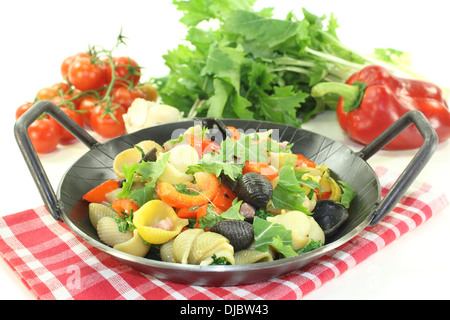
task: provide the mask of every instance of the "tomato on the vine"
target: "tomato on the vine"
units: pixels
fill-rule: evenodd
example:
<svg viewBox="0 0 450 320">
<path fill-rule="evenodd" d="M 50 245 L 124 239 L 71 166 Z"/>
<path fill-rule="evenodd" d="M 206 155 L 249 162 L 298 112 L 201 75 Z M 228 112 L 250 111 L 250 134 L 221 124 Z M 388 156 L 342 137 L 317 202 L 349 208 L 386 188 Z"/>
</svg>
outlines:
<svg viewBox="0 0 450 320">
<path fill-rule="evenodd" d="M 105 76 L 105 68 L 99 65 L 92 63 L 90 59 L 86 57 L 81 57 L 76 59 L 70 64 L 68 72 L 68 79 L 71 84 L 76 88 L 82 91 L 92 90 L 96 90 L 102 88 L 105 84 L 106 77 Z"/>
<path fill-rule="evenodd" d="M 16 109 L 15 118 L 16 120 L 24 113 L 33 106 L 33 103 L 28 102 L 21 105 Z"/>
<path fill-rule="evenodd" d="M 91 116 L 91 110 L 95 107 L 97 102 L 99 101 L 99 99 L 89 96 L 85 97 L 84 97 L 79 106 L 78 109 L 81 113 L 81 115 L 83 119 L 84 124 L 88 126 L 91 126 L 90 118 Z"/>
<path fill-rule="evenodd" d="M 92 129 L 100 135 L 106 138 L 113 138 L 122 135 L 125 131 L 125 126 L 123 116 L 126 112 L 125 108 L 120 105 L 116 104 L 109 107 L 104 102 L 99 105 L 95 106 L 91 111 L 90 121 Z"/>
<path fill-rule="evenodd" d="M 131 105 L 135 98 L 143 98 L 143 94 L 138 90 L 132 89 L 134 90 L 130 90 L 126 87 L 119 87 L 114 89 L 113 90 L 113 102 L 117 103 L 121 105 L 127 110 Z"/>
<path fill-rule="evenodd" d="M 140 68 L 136 61 L 128 57 L 114 57 L 112 58 L 115 70 L 114 74 L 116 79 L 113 87 L 125 86 L 126 87 L 135 87 L 139 83 L 140 77 Z M 107 69 L 106 76 L 107 83 L 110 83 L 112 80 L 112 71 L 111 66 L 109 60 L 105 62 L 107 62 L 106 69 Z"/>
<path fill-rule="evenodd" d="M 37 153 L 48 153 L 54 151 L 57 147 L 60 141 L 60 130 L 55 121 L 54 121 L 48 117 L 36 120 L 28 126 L 28 134 L 33 145 Z"/>
<path fill-rule="evenodd" d="M 64 79 L 68 79 L 67 78 L 69 72 L 69 68 L 73 61 L 81 57 L 88 57 L 88 54 L 85 52 L 81 52 L 74 55 L 68 57 L 64 59 L 61 65 L 60 70 L 61 74 Z"/>
<path fill-rule="evenodd" d="M 45 88 L 42 88 L 37 92 L 36 97 L 40 100 L 50 100 L 53 98 L 58 96 L 58 91 L 56 88 L 52 87 L 43 87 Z"/>
<path fill-rule="evenodd" d="M 60 131 L 60 142 L 63 144 L 69 144 L 75 142 L 75 137 L 67 130 L 53 118 L 49 118 L 56 124 Z M 84 128 L 83 120 L 82 116 L 78 113 L 72 109 L 65 107 L 60 107 L 61 110 L 79 125 Z"/>
<path fill-rule="evenodd" d="M 51 86 L 51 88 L 53 88 L 57 90 L 58 94 L 64 94 L 68 92 L 71 88 L 69 84 L 65 82 L 58 82 Z"/>
</svg>

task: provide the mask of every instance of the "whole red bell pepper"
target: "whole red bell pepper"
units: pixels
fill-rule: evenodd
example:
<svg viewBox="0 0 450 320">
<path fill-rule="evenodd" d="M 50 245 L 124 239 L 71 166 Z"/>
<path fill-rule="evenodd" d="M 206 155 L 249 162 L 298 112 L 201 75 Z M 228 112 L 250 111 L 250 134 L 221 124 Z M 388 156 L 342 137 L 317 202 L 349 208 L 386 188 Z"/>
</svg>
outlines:
<svg viewBox="0 0 450 320">
<path fill-rule="evenodd" d="M 311 95 L 317 98 L 329 93 L 334 93 L 340 95 L 336 111 L 339 123 L 343 130 L 353 139 L 363 144 L 369 144 L 394 122 L 407 112 L 411 110 L 419 110 L 424 114 L 439 136 L 439 142 L 447 140 L 450 136 L 450 111 L 439 87 L 429 82 L 419 80 L 396 77 L 384 67 L 374 65 L 366 67 L 354 74 L 345 83 L 322 82 L 313 87 Z M 423 138 L 413 124 L 405 130 L 388 144 L 385 149 L 397 150 L 418 148 L 423 144 Z"/>
</svg>

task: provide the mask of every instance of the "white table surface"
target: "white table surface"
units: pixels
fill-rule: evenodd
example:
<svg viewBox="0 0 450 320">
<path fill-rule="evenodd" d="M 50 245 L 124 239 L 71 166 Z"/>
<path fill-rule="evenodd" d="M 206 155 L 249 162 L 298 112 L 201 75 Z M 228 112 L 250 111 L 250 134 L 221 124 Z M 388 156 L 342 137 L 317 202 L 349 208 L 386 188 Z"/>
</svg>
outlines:
<svg viewBox="0 0 450 320">
<path fill-rule="evenodd" d="M 128 1 L 126 7 L 123 1 L 18 1 L 6 1 L 0 3 L 0 30 L 3 30 L 0 54 L 1 109 L 0 126 L 3 149 L 0 164 L 4 175 L 1 188 L 2 206 L 0 212 L 2 216 L 41 206 L 43 202 L 30 175 L 13 136 L 14 115 L 16 108 L 26 100 L 32 100 L 39 89 L 60 81 L 59 65 L 65 57 L 87 49 L 88 44 L 98 44 L 108 48 L 112 46 L 122 26 L 128 45 L 123 51 L 145 67 L 143 79 L 168 73 L 161 56 L 182 41 L 186 30 L 177 20 L 182 16 L 169 1 Z M 448 21 L 449 12 L 447 1 L 437 0 L 420 1 L 412 0 L 381 1 L 371 2 L 351 0 L 339 1 L 257 1 L 257 7 L 275 6 L 275 15 L 282 18 L 292 9 L 301 17 L 301 6 L 318 15 L 334 13 L 340 26 L 338 34 L 344 44 L 366 53 L 377 47 L 391 47 L 412 53 L 415 69 L 439 84 L 450 88 L 450 69 L 448 32 L 450 28 Z M 427 222 L 398 239 L 360 264 L 307 295 L 304 299 L 450 299 L 450 256 L 447 244 L 450 221 L 450 208 L 446 208 Z M 77 158 L 88 150 L 81 142 L 40 157 L 52 184 L 56 189 L 61 177 Z M 418 179 L 430 183 L 450 196 L 448 189 L 450 149 L 450 141 L 440 144 L 435 154 Z M 331 137 L 357 151 L 361 146 L 349 140 L 340 129 L 334 112 L 327 112 L 311 120 L 303 128 Z M 31 299 L 35 298 L 4 261 L 0 259 L 0 299 Z M 411 151 L 381 151 L 369 160 L 369 164 L 386 166 L 397 172 L 402 170 L 415 153 Z"/>
</svg>

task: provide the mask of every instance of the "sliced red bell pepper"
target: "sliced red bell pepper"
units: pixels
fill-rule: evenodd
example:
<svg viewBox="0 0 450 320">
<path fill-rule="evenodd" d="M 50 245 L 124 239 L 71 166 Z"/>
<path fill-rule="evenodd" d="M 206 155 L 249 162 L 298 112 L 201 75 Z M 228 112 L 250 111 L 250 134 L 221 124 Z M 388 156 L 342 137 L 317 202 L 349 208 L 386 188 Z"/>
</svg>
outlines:
<svg viewBox="0 0 450 320">
<path fill-rule="evenodd" d="M 304 163 L 307 167 L 314 168 L 316 167 L 316 163 L 315 163 L 311 160 L 307 158 L 301 154 L 296 154 L 297 158 L 297 161 L 296 166 L 302 166 Z"/>
<path fill-rule="evenodd" d="M 157 185 L 156 189 L 158 197 L 164 202 L 175 208 L 192 207 L 201 206 L 211 201 L 215 196 L 218 190 L 219 182 L 218 178 L 215 175 L 204 172 L 198 172 L 194 174 L 195 181 L 202 191 L 197 195 L 190 195 L 182 193 L 176 190 L 175 186 L 167 182 L 162 182 Z"/>
<path fill-rule="evenodd" d="M 228 187 L 223 183 L 219 185 L 216 195 L 212 201 L 212 204 L 216 207 L 223 211 L 225 211 L 229 209 L 232 205 L 233 200 L 237 197 L 236 196 L 229 187 Z"/>
<path fill-rule="evenodd" d="M 199 228 L 199 219 L 206 215 L 209 204 L 205 204 L 205 205 L 199 207 L 196 212 L 197 212 L 195 228 Z M 216 207 L 213 207 L 213 211 L 217 213 L 217 214 L 221 214 L 223 211 L 220 209 Z M 209 231 L 209 228 L 206 228 L 205 231 Z"/>
<path fill-rule="evenodd" d="M 256 172 L 264 176 L 269 180 L 271 181 L 276 178 L 278 174 L 277 170 L 266 163 L 262 162 L 252 161 L 246 161 L 243 166 L 242 173 L 245 174 L 249 172 Z"/>
<path fill-rule="evenodd" d="M 195 135 L 186 133 L 187 134 L 184 134 L 187 144 L 188 143 L 195 149 L 200 157 L 204 154 L 208 152 L 214 152 L 220 149 L 220 145 L 215 142 L 211 140 L 199 137 Z"/>
<path fill-rule="evenodd" d="M 344 83 L 323 82 L 314 86 L 311 91 L 312 96 L 319 98 L 328 93 L 334 93 L 340 95 L 339 101 L 336 109 L 339 123 L 343 130 L 353 139 L 363 144 L 368 144 L 377 137 L 404 114 L 411 110 L 417 110 L 423 113 L 438 134 L 440 142 L 447 140 L 450 136 L 450 112 L 447 104 L 439 87 L 429 82 L 412 79 L 407 79 L 394 76 L 391 72 L 380 66 L 373 65 L 366 67 L 354 74 Z M 419 148 L 423 142 L 422 136 L 414 126 L 410 126 L 390 142 L 385 148 L 397 150 Z"/>
<path fill-rule="evenodd" d="M 121 199 L 118 199 L 114 200 L 112 204 L 112 208 L 116 211 L 119 216 L 125 217 L 130 216 L 132 212 L 136 212 L 139 208 L 137 204 L 130 200 L 125 198 Z"/>
<path fill-rule="evenodd" d="M 238 141 L 240 137 L 240 133 L 239 130 L 232 126 L 228 126 L 226 127 L 232 135 L 234 137 L 230 138 L 230 139 L 234 141 Z"/>
<path fill-rule="evenodd" d="M 107 180 L 98 186 L 93 188 L 84 195 L 83 195 L 82 199 L 87 200 L 85 201 L 96 203 L 100 203 L 104 201 L 106 201 L 106 199 L 105 195 L 110 192 L 119 188 L 119 184 L 118 181 L 114 180 Z"/>
</svg>

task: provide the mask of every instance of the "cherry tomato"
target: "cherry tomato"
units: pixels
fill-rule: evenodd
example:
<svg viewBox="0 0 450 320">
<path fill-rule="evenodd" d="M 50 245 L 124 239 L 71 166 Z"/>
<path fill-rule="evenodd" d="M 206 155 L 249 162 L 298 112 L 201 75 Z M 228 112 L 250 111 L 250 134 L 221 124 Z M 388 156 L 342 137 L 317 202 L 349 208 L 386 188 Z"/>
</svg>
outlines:
<svg viewBox="0 0 450 320">
<path fill-rule="evenodd" d="M 80 57 L 88 57 L 88 54 L 85 52 L 80 52 L 80 53 L 68 57 L 64 59 L 62 63 L 60 68 L 61 74 L 64 79 L 68 79 L 67 78 L 69 72 L 69 68 L 72 63 L 74 60 L 79 58 Z"/>
<path fill-rule="evenodd" d="M 59 96 L 53 97 L 55 98 L 50 99 L 51 102 L 60 107 L 64 107 L 68 108 L 73 109 L 75 108 L 75 104 L 71 101 L 70 100 L 69 101 L 70 97 L 69 95 L 65 95 L 64 97 Z"/>
<path fill-rule="evenodd" d="M 91 114 L 91 110 L 96 106 L 96 102 L 100 101 L 99 100 L 99 99 L 92 97 L 88 96 L 88 97 L 83 98 L 78 108 L 78 109 L 81 113 L 81 115 L 83 119 L 84 124 L 88 126 L 91 126 L 90 120 Z"/>
<path fill-rule="evenodd" d="M 43 118 L 34 121 L 28 128 L 28 133 L 31 141 L 37 153 L 48 153 L 54 151 L 60 141 L 60 131 L 56 123 L 49 118 Z"/>
<path fill-rule="evenodd" d="M 121 105 L 127 110 L 131 105 L 133 101 L 137 98 L 143 98 L 143 94 L 138 90 L 130 90 L 126 87 L 118 87 L 113 90 L 113 102 L 117 103 Z"/>
<path fill-rule="evenodd" d="M 24 113 L 33 106 L 33 103 L 25 103 L 23 104 L 17 108 L 15 115 L 16 120 Z"/>
<path fill-rule="evenodd" d="M 95 90 L 99 89 L 103 87 L 105 83 L 105 73 L 104 68 L 98 65 L 92 63 L 89 58 L 85 57 L 81 57 L 76 59 L 70 64 L 68 72 L 68 79 L 73 86 L 78 89 L 82 91 L 91 90 Z"/>
<path fill-rule="evenodd" d="M 116 79 L 114 87 L 124 86 L 129 87 L 135 87 L 139 83 L 140 77 L 140 69 L 136 61 L 128 57 L 113 57 L 113 64 L 115 67 L 115 72 L 114 72 Z M 112 79 L 112 69 L 110 63 L 108 63 L 106 75 L 107 83 L 110 83 Z"/>
<path fill-rule="evenodd" d="M 108 109 L 105 102 L 101 104 L 96 106 L 91 110 L 91 114 L 90 121 L 92 129 L 100 135 L 106 138 L 113 138 L 122 135 L 125 131 L 125 126 L 123 116 L 126 112 L 125 108 L 119 105 L 114 105 Z M 110 111 L 105 113 L 105 110 Z M 114 118 L 110 116 L 112 114 Z"/>
<path fill-rule="evenodd" d="M 58 96 L 58 91 L 56 88 L 52 87 L 46 87 L 41 89 L 37 92 L 36 97 L 40 100 L 50 100 L 53 98 Z"/>
<path fill-rule="evenodd" d="M 58 82 L 51 86 L 51 88 L 53 88 L 57 90 L 58 94 L 63 94 L 67 93 L 70 89 L 70 85 L 68 83 L 64 82 Z"/>
<path fill-rule="evenodd" d="M 74 136 L 53 118 L 49 118 L 56 124 L 60 131 L 60 143 L 65 144 L 69 144 L 75 142 L 75 136 Z M 83 127 L 83 120 L 81 115 L 75 111 L 69 108 L 65 107 L 60 107 L 61 110 L 68 115 L 68 116 L 82 127 Z"/>
</svg>

